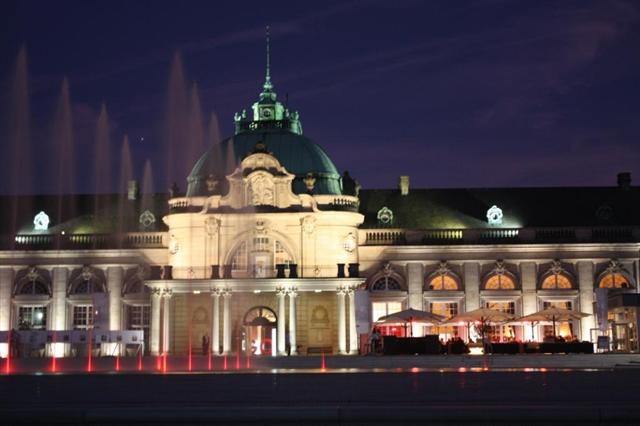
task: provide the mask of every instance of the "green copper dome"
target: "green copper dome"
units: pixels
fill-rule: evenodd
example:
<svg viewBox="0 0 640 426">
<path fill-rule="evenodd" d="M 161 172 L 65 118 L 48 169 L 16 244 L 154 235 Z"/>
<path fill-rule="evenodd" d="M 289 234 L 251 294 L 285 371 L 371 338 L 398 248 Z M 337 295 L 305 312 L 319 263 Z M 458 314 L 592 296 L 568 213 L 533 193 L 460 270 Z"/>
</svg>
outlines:
<svg viewBox="0 0 640 426">
<path fill-rule="evenodd" d="M 266 145 L 266 151 L 272 153 L 289 172 L 296 175 L 293 184 L 293 193 L 308 193 L 303 180 L 308 173 L 312 173 L 316 179 L 313 194 L 341 194 L 340 176 L 334 164 L 324 150 L 305 136 L 293 132 L 287 129 L 264 129 L 243 131 L 211 147 L 197 162 L 188 178 L 188 185 L 187 196 L 198 196 L 218 194 L 225 194 L 228 188 L 225 176 L 231 173 L 249 153 L 254 151 L 257 143 L 261 142 Z"/>
<path fill-rule="evenodd" d="M 257 143 L 264 144 L 266 151 L 272 153 L 287 170 L 296 176 L 292 188 L 294 193 L 308 193 L 307 188 L 303 180 L 310 172 L 315 179 L 313 194 L 342 194 L 340 176 L 335 166 L 323 149 L 302 134 L 302 127 L 298 112 L 287 109 L 277 98 L 270 76 L 269 35 L 267 31 L 267 55 L 265 81 L 258 101 L 252 105 L 253 118 L 249 118 L 245 110 L 234 115 L 235 135 L 210 148 L 197 162 L 188 178 L 187 196 L 202 196 L 227 193 L 228 185 L 225 176 L 231 173 L 248 154 L 255 151 Z"/>
</svg>

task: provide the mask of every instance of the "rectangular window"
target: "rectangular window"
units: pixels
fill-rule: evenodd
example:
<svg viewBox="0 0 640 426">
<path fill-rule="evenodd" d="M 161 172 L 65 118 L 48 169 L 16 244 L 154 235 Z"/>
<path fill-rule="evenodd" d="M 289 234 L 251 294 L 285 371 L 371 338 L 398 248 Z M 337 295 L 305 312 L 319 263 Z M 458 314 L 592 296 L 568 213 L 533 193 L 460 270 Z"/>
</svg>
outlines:
<svg viewBox="0 0 640 426">
<path fill-rule="evenodd" d="M 74 329 L 82 330 L 91 329 L 93 328 L 93 320 L 94 318 L 93 305 L 75 305 L 73 308 L 73 325 Z"/>
<path fill-rule="evenodd" d="M 573 322 L 566 322 L 557 322 L 555 331 L 552 325 L 544 325 L 542 328 L 542 334 L 545 338 L 549 338 L 557 335 L 565 338 L 569 338 L 574 336 L 573 327 Z M 543 301 L 543 309 L 547 309 L 551 308 L 572 310 L 572 301 Z"/>
<path fill-rule="evenodd" d="M 128 306 L 128 329 L 136 330 L 139 329 L 148 329 L 150 322 L 150 305 L 139 305 L 135 306 Z"/>
<path fill-rule="evenodd" d="M 513 315 L 515 315 L 515 302 L 486 302 L 485 306 L 486 308 L 506 313 Z"/>
<path fill-rule="evenodd" d="M 503 342 L 514 341 L 517 336 L 517 331 L 515 327 L 511 325 L 493 325 L 489 327 L 489 336 L 493 342 Z M 514 315 L 516 314 L 515 306 L 515 302 L 511 301 L 489 301 L 484 303 L 486 308 Z"/>
<path fill-rule="evenodd" d="M 398 312 L 402 310 L 402 302 L 372 302 L 372 317 L 373 321 L 377 321 L 381 317 L 394 313 Z"/>
<path fill-rule="evenodd" d="M 46 329 L 47 319 L 47 306 L 36 305 L 34 306 L 20 306 L 18 312 L 18 321 L 19 329 L 24 330 L 42 330 Z"/>
<path fill-rule="evenodd" d="M 430 312 L 444 317 L 448 319 L 458 314 L 458 303 L 452 302 L 454 303 L 446 302 L 431 302 L 430 305 Z"/>
</svg>

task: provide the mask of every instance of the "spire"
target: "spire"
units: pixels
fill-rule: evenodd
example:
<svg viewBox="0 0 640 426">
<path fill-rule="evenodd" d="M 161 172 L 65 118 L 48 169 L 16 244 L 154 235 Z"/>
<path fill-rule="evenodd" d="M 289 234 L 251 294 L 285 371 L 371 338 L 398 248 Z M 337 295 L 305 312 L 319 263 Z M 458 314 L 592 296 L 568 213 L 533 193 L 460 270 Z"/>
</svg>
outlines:
<svg viewBox="0 0 640 426">
<path fill-rule="evenodd" d="M 272 90 L 273 86 L 271 82 L 270 73 L 270 28 L 267 24 L 266 29 L 266 71 L 265 82 L 263 86 L 265 92 L 269 92 Z"/>
</svg>

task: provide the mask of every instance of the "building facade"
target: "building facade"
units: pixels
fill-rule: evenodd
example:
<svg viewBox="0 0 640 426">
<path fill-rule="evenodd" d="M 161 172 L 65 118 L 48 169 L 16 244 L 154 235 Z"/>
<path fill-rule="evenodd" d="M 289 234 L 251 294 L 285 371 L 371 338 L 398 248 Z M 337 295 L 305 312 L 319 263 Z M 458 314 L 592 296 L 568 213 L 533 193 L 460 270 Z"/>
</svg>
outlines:
<svg viewBox="0 0 640 426">
<path fill-rule="evenodd" d="M 430 311 L 446 317 L 485 306 L 521 317 L 552 305 L 593 315 L 561 326 L 560 334 L 592 341 L 599 333 L 594 309 L 599 288 L 618 294 L 638 294 L 640 242 L 640 189 L 632 186 L 628 174 L 620 174 L 618 186 L 603 188 L 414 189 L 405 175 L 394 190 L 363 190 L 346 172 L 341 175 L 325 151 L 303 134 L 300 116 L 277 100 L 269 75 L 250 116 L 244 111 L 235 115 L 235 135 L 210 148 L 194 165 L 184 194 L 140 194 L 133 182 L 128 193 L 91 197 L 14 197 L 5 199 L 8 210 L 26 224 L 7 234 L 0 252 L 0 330 L 142 330 L 148 354 L 181 354 L 201 349 L 204 341 L 214 355 L 245 351 L 262 354 L 360 353 L 362 340 L 379 317 L 406 308 Z M 609 327 L 621 350 L 638 350 L 637 318 L 623 309 L 611 314 Z M 535 327 L 496 326 L 492 332 L 496 339 L 538 340 L 552 332 L 543 325 Z M 78 354 L 71 343 L 48 344 L 39 349 L 59 356 Z M 461 325 L 415 331 L 472 338 Z M 57 217 L 51 214 L 57 204 L 69 207 Z M 383 333 L 402 334 L 407 330 L 385 327 Z M 105 346 L 104 353 L 127 350 Z M 87 214 L 88 206 L 104 206 Z"/>
</svg>

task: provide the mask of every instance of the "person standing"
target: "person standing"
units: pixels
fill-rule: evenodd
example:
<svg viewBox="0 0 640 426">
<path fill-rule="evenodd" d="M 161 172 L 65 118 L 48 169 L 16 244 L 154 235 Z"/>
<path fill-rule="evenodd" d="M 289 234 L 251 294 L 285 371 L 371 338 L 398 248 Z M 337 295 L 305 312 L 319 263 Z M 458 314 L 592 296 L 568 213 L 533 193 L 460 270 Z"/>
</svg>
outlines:
<svg viewBox="0 0 640 426">
<path fill-rule="evenodd" d="M 202 351 L 203 355 L 207 355 L 209 350 L 209 346 L 210 342 L 208 334 L 204 334 L 202 338 Z"/>
</svg>

